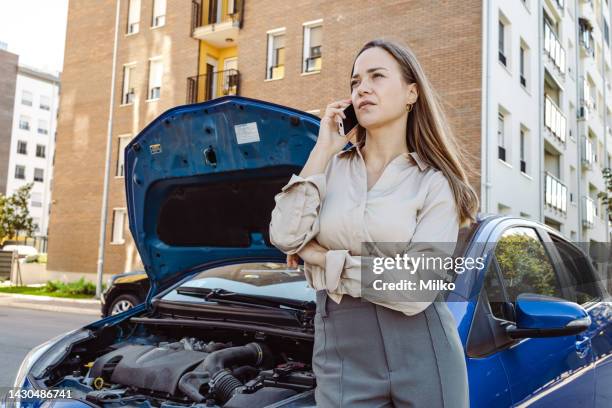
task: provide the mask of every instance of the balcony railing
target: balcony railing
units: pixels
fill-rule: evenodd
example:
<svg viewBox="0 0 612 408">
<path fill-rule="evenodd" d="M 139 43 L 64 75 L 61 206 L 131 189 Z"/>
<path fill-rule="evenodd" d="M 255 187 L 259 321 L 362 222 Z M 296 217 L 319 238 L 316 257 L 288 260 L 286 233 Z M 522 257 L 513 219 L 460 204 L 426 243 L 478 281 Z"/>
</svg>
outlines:
<svg viewBox="0 0 612 408">
<path fill-rule="evenodd" d="M 222 71 L 216 71 L 209 75 L 206 74 L 187 78 L 187 103 L 193 103 L 206 101 L 220 96 L 231 95 L 239 95 L 239 89 L 240 75 L 238 70 L 234 69 L 229 69 Z"/>
<path fill-rule="evenodd" d="M 242 20 L 244 4 L 244 0 L 234 0 L 233 4 L 234 4 L 233 10 L 229 10 L 228 13 L 224 14 L 219 18 L 216 7 L 218 3 L 214 0 L 192 0 L 192 8 L 191 31 L 192 33 L 197 27 L 222 23 L 227 22 L 234 22 L 242 29 Z M 206 19 L 203 18 L 203 5 L 208 7 L 208 15 Z"/>
<path fill-rule="evenodd" d="M 554 62 L 557 67 L 561 73 L 565 73 L 565 51 L 552 28 L 546 23 L 544 25 L 544 46 L 545 50 L 550 57 Z"/>
<path fill-rule="evenodd" d="M 594 220 L 597 215 L 597 208 L 595 200 L 587 196 L 583 196 L 583 214 L 582 216 L 583 226 L 591 228 L 593 226 Z"/>
<path fill-rule="evenodd" d="M 583 166 L 590 168 L 594 162 L 595 162 L 596 158 L 593 146 L 593 142 L 587 137 L 583 135 L 582 142 L 582 147 L 581 158 Z"/>
<path fill-rule="evenodd" d="M 565 143 L 566 139 L 566 119 L 564 115 L 561 110 L 549 96 L 545 94 L 545 108 L 544 117 L 546 126 L 554 136 L 562 142 Z"/>
<path fill-rule="evenodd" d="M 545 172 L 545 204 L 553 208 L 561 211 L 566 213 L 567 207 L 567 187 L 562 182 L 549 172 Z"/>
</svg>

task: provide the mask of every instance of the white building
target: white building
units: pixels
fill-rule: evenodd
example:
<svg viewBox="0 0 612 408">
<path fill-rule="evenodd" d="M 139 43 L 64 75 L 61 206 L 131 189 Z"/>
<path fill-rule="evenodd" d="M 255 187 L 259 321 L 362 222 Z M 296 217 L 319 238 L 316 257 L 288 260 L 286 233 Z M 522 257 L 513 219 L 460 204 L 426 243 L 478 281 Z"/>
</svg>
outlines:
<svg viewBox="0 0 612 408">
<path fill-rule="evenodd" d="M 612 64 L 610 46 L 611 9 L 608 0 L 531 0 L 509 1 L 496 0 L 486 3 L 485 43 L 488 49 L 484 54 L 483 93 L 486 102 L 483 106 L 482 208 L 485 212 L 508 214 L 535 219 L 555 228 L 573 241 L 586 242 L 608 242 L 612 231 L 606 207 L 596 197 L 598 192 L 607 190 L 601 169 L 610 166 L 612 154 Z"/>
<path fill-rule="evenodd" d="M 53 164 L 60 81 L 58 73 L 51 73 L 43 72 L 19 64 L 17 76 L 15 95 L 13 125 L 10 150 L 6 194 L 10 195 L 20 187 L 34 181 L 29 206 L 29 210 L 34 222 L 38 227 L 34 235 L 40 238 L 43 244 L 39 250 L 46 251 L 46 240 L 48 227 L 49 209 L 51 198 L 51 183 L 53 168 Z"/>
</svg>

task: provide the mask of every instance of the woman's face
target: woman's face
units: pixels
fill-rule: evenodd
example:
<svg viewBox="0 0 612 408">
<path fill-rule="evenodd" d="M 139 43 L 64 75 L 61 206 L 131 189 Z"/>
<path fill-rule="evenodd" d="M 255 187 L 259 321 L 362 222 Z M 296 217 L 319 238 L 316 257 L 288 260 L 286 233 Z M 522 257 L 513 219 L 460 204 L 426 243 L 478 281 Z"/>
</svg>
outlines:
<svg viewBox="0 0 612 408">
<path fill-rule="evenodd" d="M 372 47 L 361 53 L 355 61 L 353 75 L 351 79 L 351 98 L 359 124 L 367 129 L 377 128 L 407 115 L 406 104 L 415 102 L 417 98 L 416 83 L 406 85 L 401 75 L 400 67 L 396 60 L 384 49 L 377 47 Z M 367 100 L 374 104 L 359 108 L 359 104 Z"/>
</svg>

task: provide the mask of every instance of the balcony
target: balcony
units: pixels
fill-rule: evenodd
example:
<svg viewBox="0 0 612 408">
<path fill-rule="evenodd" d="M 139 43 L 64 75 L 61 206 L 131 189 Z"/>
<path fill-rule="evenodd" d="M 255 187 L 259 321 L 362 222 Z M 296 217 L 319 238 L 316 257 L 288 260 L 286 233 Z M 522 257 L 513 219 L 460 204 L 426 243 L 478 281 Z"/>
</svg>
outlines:
<svg viewBox="0 0 612 408">
<path fill-rule="evenodd" d="M 566 69 L 565 60 L 565 51 L 552 28 L 546 23 L 544 25 L 544 48 L 546 52 L 560 72 L 560 73 L 565 74 Z"/>
<path fill-rule="evenodd" d="M 585 18 L 579 18 L 579 42 L 581 50 L 581 56 L 586 57 L 594 57 L 594 48 L 595 44 L 593 34 L 592 32 L 593 28 L 592 24 Z"/>
<path fill-rule="evenodd" d="M 561 142 L 565 144 L 566 138 L 566 123 L 567 121 L 564 115 L 560 109 L 552 99 L 547 95 L 545 95 L 545 109 L 544 116 L 545 124 L 547 128 L 553 136 Z"/>
<path fill-rule="evenodd" d="M 205 41 L 217 48 L 226 48 L 238 45 L 238 34 L 242 25 L 244 10 L 244 0 L 227 1 L 226 4 L 231 8 L 228 13 L 221 14 L 217 8 L 218 2 L 214 0 L 192 0 L 192 12 L 191 31 L 194 38 Z"/>
<path fill-rule="evenodd" d="M 239 95 L 239 89 L 240 75 L 238 70 L 233 69 L 222 71 L 216 71 L 209 75 L 206 74 L 187 78 L 187 96 L 186 100 L 188 104 L 206 101 L 222 96 L 229 95 Z"/>
<path fill-rule="evenodd" d="M 587 196 L 583 196 L 583 200 L 582 202 L 583 206 L 582 211 L 582 222 L 584 226 L 588 228 L 592 228 L 594 223 L 595 218 L 597 215 L 597 206 L 595 200 Z"/>
<path fill-rule="evenodd" d="M 565 213 L 567 209 L 567 187 L 557 178 L 549 172 L 545 172 L 545 204 L 550 207 Z"/>
<path fill-rule="evenodd" d="M 596 156 L 594 151 L 593 142 L 587 137 L 583 135 L 582 141 L 581 158 L 581 162 L 584 168 L 592 168 L 593 163 L 596 161 Z"/>
</svg>

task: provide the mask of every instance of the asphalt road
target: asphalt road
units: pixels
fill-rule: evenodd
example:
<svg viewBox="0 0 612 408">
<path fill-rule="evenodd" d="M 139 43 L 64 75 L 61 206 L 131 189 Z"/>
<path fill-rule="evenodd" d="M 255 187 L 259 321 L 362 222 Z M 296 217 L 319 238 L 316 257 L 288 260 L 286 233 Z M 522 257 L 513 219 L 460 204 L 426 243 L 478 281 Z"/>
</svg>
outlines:
<svg viewBox="0 0 612 408">
<path fill-rule="evenodd" d="M 0 312 L 0 387 L 12 386 L 17 371 L 23 359 L 32 348 L 60 334 L 83 326 L 88 323 L 100 319 L 96 316 L 70 313 L 61 313 L 8 307 L 2 306 Z"/>
</svg>

